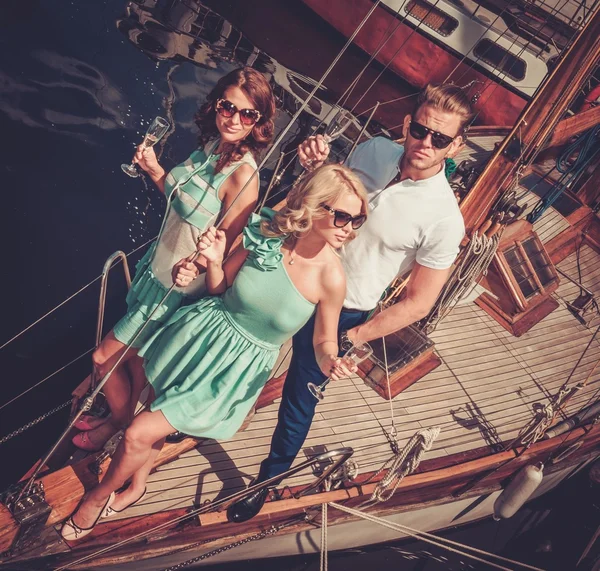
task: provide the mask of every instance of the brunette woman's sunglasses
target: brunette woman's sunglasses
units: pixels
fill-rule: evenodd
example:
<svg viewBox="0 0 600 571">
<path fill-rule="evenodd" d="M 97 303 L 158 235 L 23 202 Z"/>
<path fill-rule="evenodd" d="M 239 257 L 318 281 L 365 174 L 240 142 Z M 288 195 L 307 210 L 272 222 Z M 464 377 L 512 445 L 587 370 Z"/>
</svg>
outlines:
<svg viewBox="0 0 600 571">
<path fill-rule="evenodd" d="M 352 229 L 357 230 L 363 225 L 366 220 L 366 215 L 362 214 L 355 216 L 354 217 L 347 213 L 346 212 L 334 209 L 326 204 L 322 203 L 320 206 L 329 212 L 334 215 L 334 226 L 338 228 L 343 228 L 350 222 L 352 226 Z"/>
<path fill-rule="evenodd" d="M 237 113 L 239 112 L 240 120 L 242 124 L 247 126 L 256 124 L 261 119 L 261 113 L 255 109 L 238 109 L 236 105 L 226 99 L 218 99 L 216 103 L 216 110 L 222 117 L 229 118 L 233 117 Z"/>
<path fill-rule="evenodd" d="M 431 141 L 434 148 L 443 149 L 449 146 L 453 142 L 456 137 L 451 137 L 433 130 L 415 121 L 410 121 L 409 128 L 410 135 L 417 140 L 422 140 L 426 138 L 428 134 L 431 134 Z"/>
</svg>

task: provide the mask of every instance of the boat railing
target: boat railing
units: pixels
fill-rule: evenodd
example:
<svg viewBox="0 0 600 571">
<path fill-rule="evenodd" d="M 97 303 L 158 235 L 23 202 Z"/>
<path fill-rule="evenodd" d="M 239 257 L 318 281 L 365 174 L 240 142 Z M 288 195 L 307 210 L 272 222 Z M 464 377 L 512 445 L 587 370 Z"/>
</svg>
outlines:
<svg viewBox="0 0 600 571">
<path fill-rule="evenodd" d="M 128 290 L 131 285 L 131 276 L 126 255 L 123 251 L 119 250 L 108 257 L 104 264 L 101 276 L 101 281 L 99 297 L 95 344 L 96 349 L 100 345 L 102 338 L 107 289 L 109 273 L 116 266 L 115 262 L 118 260 L 122 261 L 123 271 Z M 91 383 L 91 389 L 94 390 L 97 380 L 96 375 L 92 372 Z"/>
<path fill-rule="evenodd" d="M 213 511 L 222 511 L 225 507 L 242 500 L 262 490 L 275 487 L 285 479 L 297 474 L 309 468 L 331 461 L 330 465 L 326 466 L 322 473 L 312 482 L 298 492 L 293 493 L 293 497 L 297 499 L 316 489 L 336 472 L 355 452 L 351 447 L 345 447 L 325 452 L 312 457 L 280 474 L 264 481 L 252 485 L 245 489 L 228 496 L 216 502 L 209 503 L 204 506 L 195 512 L 195 515 Z"/>
</svg>

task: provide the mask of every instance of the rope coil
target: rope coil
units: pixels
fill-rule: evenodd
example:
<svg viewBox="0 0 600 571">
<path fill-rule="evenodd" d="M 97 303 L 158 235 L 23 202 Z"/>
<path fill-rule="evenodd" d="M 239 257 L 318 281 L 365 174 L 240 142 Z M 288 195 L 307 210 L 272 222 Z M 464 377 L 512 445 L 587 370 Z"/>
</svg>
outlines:
<svg viewBox="0 0 600 571">
<path fill-rule="evenodd" d="M 435 440 L 440 434 L 440 427 L 433 427 L 431 428 L 423 429 L 416 432 L 402 450 L 387 460 L 382 467 L 373 477 L 373 478 L 387 470 L 386 474 L 378 483 L 370 499 L 360 505 L 369 505 L 384 502 L 391 498 L 402 481 L 406 476 L 414 472 L 419 465 L 424 453 L 430 450 Z"/>
</svg>

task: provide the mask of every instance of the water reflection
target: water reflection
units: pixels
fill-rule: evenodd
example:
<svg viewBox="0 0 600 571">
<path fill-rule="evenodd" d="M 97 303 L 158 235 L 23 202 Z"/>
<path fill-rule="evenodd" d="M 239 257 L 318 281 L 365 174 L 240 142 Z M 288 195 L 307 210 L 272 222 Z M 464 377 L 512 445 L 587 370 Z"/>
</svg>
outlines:
<svg viewBox="0 0 600 571">
<path fill-rule="evenodd" d="M 124 17 L 117 21 L 117 28 L 136 47 L 157 62 L 170 62 L 167 79 L 172 97 L 167 109 L 167 116 L 172 123 L 184 128 L 194 129 L 190 117 L 173 116 L 173 104 L 180 104 L 185 99 L 195 100 L 204 96 L 221 75 L 241 65 L 251 66 L 260 71 L 270 80 L 279 110 L 275 122 L 278 131 L 285 127 L 289 119 L 301 106 L 317 84 L 316 80 L 288 68 L 260 49 L 226 19 L 199 1 L 165 0 L 143 0 L 127 4 Z M 293 152 L 298 143 L 309 135 L 324 122 L 329 122 L 340 108 L 335 101 L 336 94 L 321 86 L 301 115 L 291 134 L 273 154 L 272 159 L 261 172 L 263 182 L 270 179 L 275 164 L 280 153 L 290 153 L 291 159 L 284 162 L 286 169 L 281 179 L 286 183 L 292 179 L 295 166 Z M 358 135 L 362 124 L 356 119 L 352 128 L 333 146 L 334 156 L 341 155 Z M 192 62 L 197 81 L 191 82 L 183 80 L 180 72 L 175 73 L 176 68 Z M 369 128 L 371 132 L 382 132 L 382 127 L 374 122 Z M 281 199 L 281 190 L 276 197 Z"/>
<path fill-rule="evenodd" d="M 125 17 L 117 22 L 117 28 L 138 48 L 157 61 L 170 60 L 177 62 L 188 61 L 206 69 L 219 69 L 223 73 L 224 62 L 231 63 L 231 69 L 243 65 L 251 66 L 269 77 L 280 107 L 292 115 L 299 108 L 317 83 L 314 79 L 286 67 L 252 43 L 244 34 L 223 17 L 198 1 L 168 0 L 142 0 L 128 4 Z M 332 94 L 325 87 L 321 87 L 315 96 L 309 102 L 306 112 L 320 121 L 326 121 L 333 117 L 339 107 L 335 103 L 336 94 Z M 373 129 L 382 130 L 374 125 Z"/>
<path fill-rule="evenodd" d="M 81 139 L 86 139 L 80 126 L 91 126 L 105 130 L 117 129 L 125 125 L 127 114 L 123 111 L 126 107 L 123 95 L 115 84 L 97 68 L 82 60 L 47 50 L 35 50 L 30 53 L 29 61 L 24 62 L 28 72 L 26 76 L 19 70 L 13 75 L 0 70 L 0 83 L 2 94 L 0 101 L 0 108 L 8 117 L 29 127 L 40 128 L 72 136 Z M 50 101 L 50 105 L 40 103 Z"/>
</svg>

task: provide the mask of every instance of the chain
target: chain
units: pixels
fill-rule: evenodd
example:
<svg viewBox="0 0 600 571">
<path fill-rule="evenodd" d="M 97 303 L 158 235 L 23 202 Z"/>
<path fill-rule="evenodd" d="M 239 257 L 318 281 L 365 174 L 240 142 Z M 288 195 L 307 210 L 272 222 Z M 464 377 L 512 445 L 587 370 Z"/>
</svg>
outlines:
<svg viewBox="0 0 600 571">
<path fill-rule="evenodd" d="M 55 413 L 70 405 L 72 402 L 71 398 L 69 400 L 55 408 L 45 413 L 39 417 L 26 424 L 9 434 L 0 439 L 0 444 L 4 443 L 16 436 L 21 434 L 30 428 L 36 425 Z"/>
<path fill-rule="evenodd" d="M 292 521 L 278 526 L 273 526 L 256 534 L 241 540 L 213 550 L 201 555 L 178 564 L 167 568 L 162 569 L 162 571 L 175 571 L 196 563 L 245 544 L 265 538 L 276 533 L 282 529 L 292 524 Z M 204 541 L 189 547 L 191 549 L 205 543 Z"/>
</svg>

